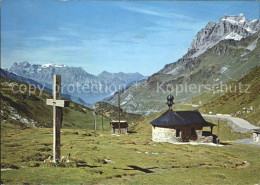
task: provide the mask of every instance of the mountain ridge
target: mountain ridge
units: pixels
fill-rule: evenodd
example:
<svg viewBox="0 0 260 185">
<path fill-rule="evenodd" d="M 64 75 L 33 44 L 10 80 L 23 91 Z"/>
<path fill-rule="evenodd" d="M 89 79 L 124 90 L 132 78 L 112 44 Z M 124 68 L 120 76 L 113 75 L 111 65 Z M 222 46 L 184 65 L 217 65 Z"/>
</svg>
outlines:
<svg viewBox="0 0 260 185">
<path fill-rule="evenodd" d="M 193 39 L 189 48 L 186 54 L 175 62 L 167 64 L 160 70 L 159 69 L 158 73 L 165 73 L 170 74 L 174 73 L 177 69 L 175 69 L 175 63 L 180 62 L 187 63 L 205 52 L 223 40 L 238 40 L 231 37 L 226 37 L 233 33 L 236 34 L 236 33 L 240 34 L 239 40 L 247 37 L 257 33 L 260 29 L 260 19 L 256 19 L 251 21 L 251 22 L 247 20 L 243 14 L 239 14 L 238 16 L 231 16 L 225 15 L 216 22 L 211 21 L 203 28 L 199 31 Z M 230 18 L 233 18 L 230 20 L 234 20 L 234 22 L 226 21 Z M 238 21 L 243 20 L 243 23 Z"/>
<path fill-rule="evenodd" d="M 150 76 L 147 80 L 129 88 L 123 93 L 121 93 L 121 101 L 126 103 L 121 107 L 126 111 L 136 113 L 148 114 L 163 110 L 165 102 L 163 97 L 170 92 L 167 92 L 167 86 L 171 85 L 176 88 L 177 85 L 193 84 L 197 85 L 202 84 L 209 84 L 213 85 L 221 82 L 225 83 L 230 80 L 243 77 L 247 72 L 249 70 L 260 64 L 259 56 L 260 58 L 260 44 L 259 39 L 260 35 L 259 30 L 256 32 L 239 40 L 229 39 L 223 39 L 213 46 L 209 48 L 207 48 L 205 52 L 196 57 L 192 57 L 196 51 L 190 50 L 181 58 L 176 62 L 165 65 L 165 67 L 156 73 Z M 179 103 L 197 95 L 196 93 L 186 92 L 177 94 L 176 98 L 176 102 Z M 118 104 L 116 96 L 112 96 L 103 100 L 114 105 Z M 259 20 L 255 20 L 254 27 L 259 28 Z M 158 92 L 158 83 L 163 84 L 159 89 L 162 92 Z M 172 92 L 176 94 L 176 89 Z M 237 25 L 235 28 L 239 30 Z"/>
<path fill-rule="evenodd" d="M 256 33 L 260 28 L 260 21 L 259 19 L 251 21 L 251 22 L 247 20 L 245 16 L 242 14 L 240 14 L 236 16 L 225 15 L 221 18 L 220 18 L 218 22 L 212 22 L 212 21 L 207 24 L 206 27 L 201 29 L 197 34 L 193 40 L 188 50 L 188 52 L 193 53 L 189 56 L 192 58 L 197 57 L 201 54 L 205 52 L 207 49 L 212 47 L 222 40 L 232 39 L 235 40 L 240 40 L 249 36 Z"/>
<path fill-rule="evenodd" d="M 102 73 L 96 76 L 87 72 L 81 67 L 69 67 L 65 65 L 61 64 L 56 64 L 52 63 L 40 65 L 38 64 L 31 64 L 26 61 L 19 63 L 14 63 L 12 67 L 8 71 L 23 77 L 31 79 L 40 83 L 50 89 L 52 89 L 52 79 L 54 74 L 60 74 L 62 77 L 62 81 L 64 93 L 75 97 L 79 97 L 87 103 L 92 104 L 98 101 L 100 101 L 104 98 L 109 96 L 115 92 L 119 88 L 123 88 L 128 86 L 130 84 L 147 78 L 139 73 L 110 73 L 108 72 Z M 73 91 L 69 89 L 71 87 Z"/>
</svg>

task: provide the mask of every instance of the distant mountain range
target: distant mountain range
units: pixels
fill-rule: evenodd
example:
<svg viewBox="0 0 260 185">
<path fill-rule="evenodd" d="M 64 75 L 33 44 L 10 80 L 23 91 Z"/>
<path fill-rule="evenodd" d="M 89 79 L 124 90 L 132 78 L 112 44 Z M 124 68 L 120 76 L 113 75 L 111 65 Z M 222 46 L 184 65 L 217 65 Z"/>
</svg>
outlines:
<svg viewBox="0 0 260 185">
<path fill-rule="evenodd" d="M 50 94 L 52 94 L 52 89 L 46 87 L 40 83 L 37 82 L 31 79 L 22 77 L 23 76 L 19 76 L 11 72 L 6 71 L 0 68 L 0 72 L 1 76 L 9 79 L 14 80 L 19 82 L 24 83 L 31 85 L 32 85 L 37 88 L 45 91 Z M 85 101 L 78 97 L 76 97 L 66 94 L 62 93 L 64 94 L 61 95 L 63 99 L 64 98 L 68 99 L 76 103 L 86 106 L 90 108 L 92 106 L 91 104 L 87 104 Z"/>
<path fill-rule="evenodd" d="M 43 85 L 48 89 L 52 89 L 53 74 L 59 74 L 62 76 L 63 94 L 67 94 L 73 97 L 77 97 L 81 99 L 88 104 L 92 104 L 103 99 L 104 98 L 109 96 L 115 92 L 118 88 L 122 88 L 126 87 L 135 82 L 139 82 L 141 80 L 146 79 L 146 77 L 138 73 L 110 73 L 105 71 L 100 74 L 96 76 L 92 74 L 87 73 L 82 67 L 69 67 L 65 65 L 58 65 L 53 63 L 41 65 L 35 64 L 31 64 L 27 62 L 23 62 L 19 63 L 14 63 L 12 67 L 7 71 L 9 72 L 25 78 L 31 79 Z"/>
<path fill-rule="evenodd" d="M 198 85 L 203 85 L 207 84 L 212 85 L 226 82 L 241 78 L 251 69 L 260 64 L 260 44 L 259 40 L 260 34 L 260 20 L 258 19 L 249 22 L 242 13 L 236 16 L 230 16 L 226 15 L 220 18 L 218 22 L 210 22 L 196 34 L 186 54 L 177 61 L 166 65 L 160 70 L 148 78 L 138 73 L 111 73 L 104 71 L 100 74 L 96 76 L 88 73 L 81 67 L 69 67 L 65 65 L 49 64 L 39 65 L 26 62 L 19 63 L 15 63 L 7 72 L 16 74 L 27 79 L 31 79 L 43 85 L 48 89 L 52 89 L 52 78 L 53 74 L 62 74 L 63 94 L 67 94 L 77 102 L 81 100 L 88 103 L 93 104 L 104 99 L 104 101 L 113 105 L 117 106 L 117 95 L 114 91 L 119 88 L 124 89 L 121 93 L 121 108 L 128 112 L 142 114 L 148 114 L 160 111 L 165 108 L 165 96 L 171 91 L 175 97 L 175 103 L 179 103 L 198 95 L 208 89 L 202 87 L 198 92 L 185 91 L 178 92 L 177 86 L 185 87 L 193 84 Z M 74 90 L 80 86 L 80 92 Z M 81 91 L 85 88 L 84 92 Z"/>
<path fill-rule="evenodd" d="M 125 92 L 121 93 L 121 107 L 126 111 L 134 113 L 148 114 L 160 111 L 166 108 L 165 103 L 166 103 L 165 96 L 171 92 L 175 97 L 175 103 L 179 103 L 195 96 L 201 93 L 205 90 L 205 86 L 192 92 L 186 88 L 193 84 L 198 88 L 198 85 L 203 85 L 207 84 L 212 85 L 221 83 L 225 83 L 232 80 L 242 78 L 248 71 L 256 66 L 260 65 L 260 43 L 259 39 L 260 35 L 260 19 L 248 21 L 243 14 L 236 16 L 224 16 L 217 22 L 209 22 L 206 27 L 199 31 L 193 40 L 186 54 L 181 58 L 178 61 L 168 64 L 162 69 L 148 78 L 147 80 L 134 85 L 128 88 Z M 117 105 L 117 96 L 115 95 L 105 99 L 105 101 L 113 105 Z M 177 87 L 183 88 L 181 92 Z"/>
<path fill-rule="evenodd" d="M 1 91 L 0 95 L 1 103 L 1 122 L 5 122 L 15 124 L 25 128 L 29 126 L 40 127 L 52 127 L 53 122 L 52 117 L 52 106 L 46 106 L 46 99 L 52 98 L 51 89 L 45 88 L 41 84 L 30 79 L 18 76 L 13 73 L 7 72 L 1 69 Z M 64 119 L 62 124 L 62 128 L 78 128 L 92 130 L 93 128 L 93 120 L 94 122 L 93 112 L 94 110 L 74 102 L 70 100 L 70 106 L 62 109 L 64 114 L 65 114 Z M 117 108 L 104 102 L 101 103 L 98 103 L 94 106 L 97 116 L 96 115 L 98 131 L 102 129 L 101 124 L 101 115 L 103 115 L 104 125 L 105 130 L 110 130 L 110 124 L 109 122 L 113 119 L 117 119 L 118 113 Z M 134 124 L 138 119 L 142 117 L 141 115 L 131 114 L 121 111 L 121 119 L 127 119 L 129 123 Z M 33 85 L 38 88 L 30 93 L 19 91 L 18 92 L 17 87 L 22 86 L 28 88 L 28 85 Z M 62 95 L 64 99 L 68 97 L 68 98 L 80 101 L 78 98 L 72 97 L 68 95 Z M 14 87 L 15 93 L 13 90 Z"/>
</svg>

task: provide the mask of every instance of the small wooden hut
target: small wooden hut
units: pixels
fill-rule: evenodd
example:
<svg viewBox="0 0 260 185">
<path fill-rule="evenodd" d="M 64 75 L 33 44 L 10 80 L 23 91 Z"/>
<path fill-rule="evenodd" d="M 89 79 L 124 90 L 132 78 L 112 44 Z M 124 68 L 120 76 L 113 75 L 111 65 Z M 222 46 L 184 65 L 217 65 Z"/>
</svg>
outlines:
<svg viewBox="0 0 260 185">
<path fill-rule="evenodd" d="M 113 120 L 110 122 L 111 128 L 111 132 L 114 133 L 119 133 L 119 121 L 117 120 Z M 122 134 L 126 134 L 128 131 L 128 125 L 127 121 L 121 120 L 120 121 L 120 129 Z"/>
</svg>

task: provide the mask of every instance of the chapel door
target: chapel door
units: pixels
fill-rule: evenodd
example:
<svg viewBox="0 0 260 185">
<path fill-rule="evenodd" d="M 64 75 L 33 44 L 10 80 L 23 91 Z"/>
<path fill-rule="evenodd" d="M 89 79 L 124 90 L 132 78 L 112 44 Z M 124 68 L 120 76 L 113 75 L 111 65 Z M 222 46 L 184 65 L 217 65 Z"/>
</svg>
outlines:
<svg viewBox="0 0 260 185">
<path fill-rule="evenodd" d="M 189 142 L 189 135 L 190 135 L 188 131 L 186 130 L 182 130 L 181 136 L 182 140 L 182 142 Z"/>
<path fill-rule="evenodd" d="M 191 130 L 191 135 L 190 140 L 195 141 L 197 140 L 197 134 L 195 128 L 192 127 Z"/>
</svg>

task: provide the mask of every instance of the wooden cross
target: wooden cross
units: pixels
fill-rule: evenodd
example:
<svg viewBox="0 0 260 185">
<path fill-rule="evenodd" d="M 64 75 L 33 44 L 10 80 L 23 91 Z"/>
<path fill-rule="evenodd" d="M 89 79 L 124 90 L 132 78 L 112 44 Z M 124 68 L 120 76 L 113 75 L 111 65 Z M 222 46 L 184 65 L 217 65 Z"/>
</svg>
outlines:
<svg viewBox="0 0 260 185">
<path fill-rule="evenodd" d="M 95 107 L 93 111 L 94 121 L 94 126 L 95 134 L 97 129 L 96 120 L 96 112 Z"/>
<path fill-rule="evenodd" d="M 118 127 L 119 130 L 119 134 L 121 134 L 121 130 L 120 119 L 120 91 L 118 88 L 118 121 L 119 127 L 118 125 L 119 129 Z"/>
<path fill-rule="evenodd" d="M 69 105 L 69 101 L 65 100 L 61 100 L 61 76 L 59 75 L 54 75 L 53 78 L 54 81 L 53 86 L 53 99 L 47 99 L 46 101 L 47 105 L 49 105 L 53 106 L 53 162 L 56 163 L 60 160 L 60 130 L 62 122 L 62 107 L 68 107 Z"/>
</svg>

